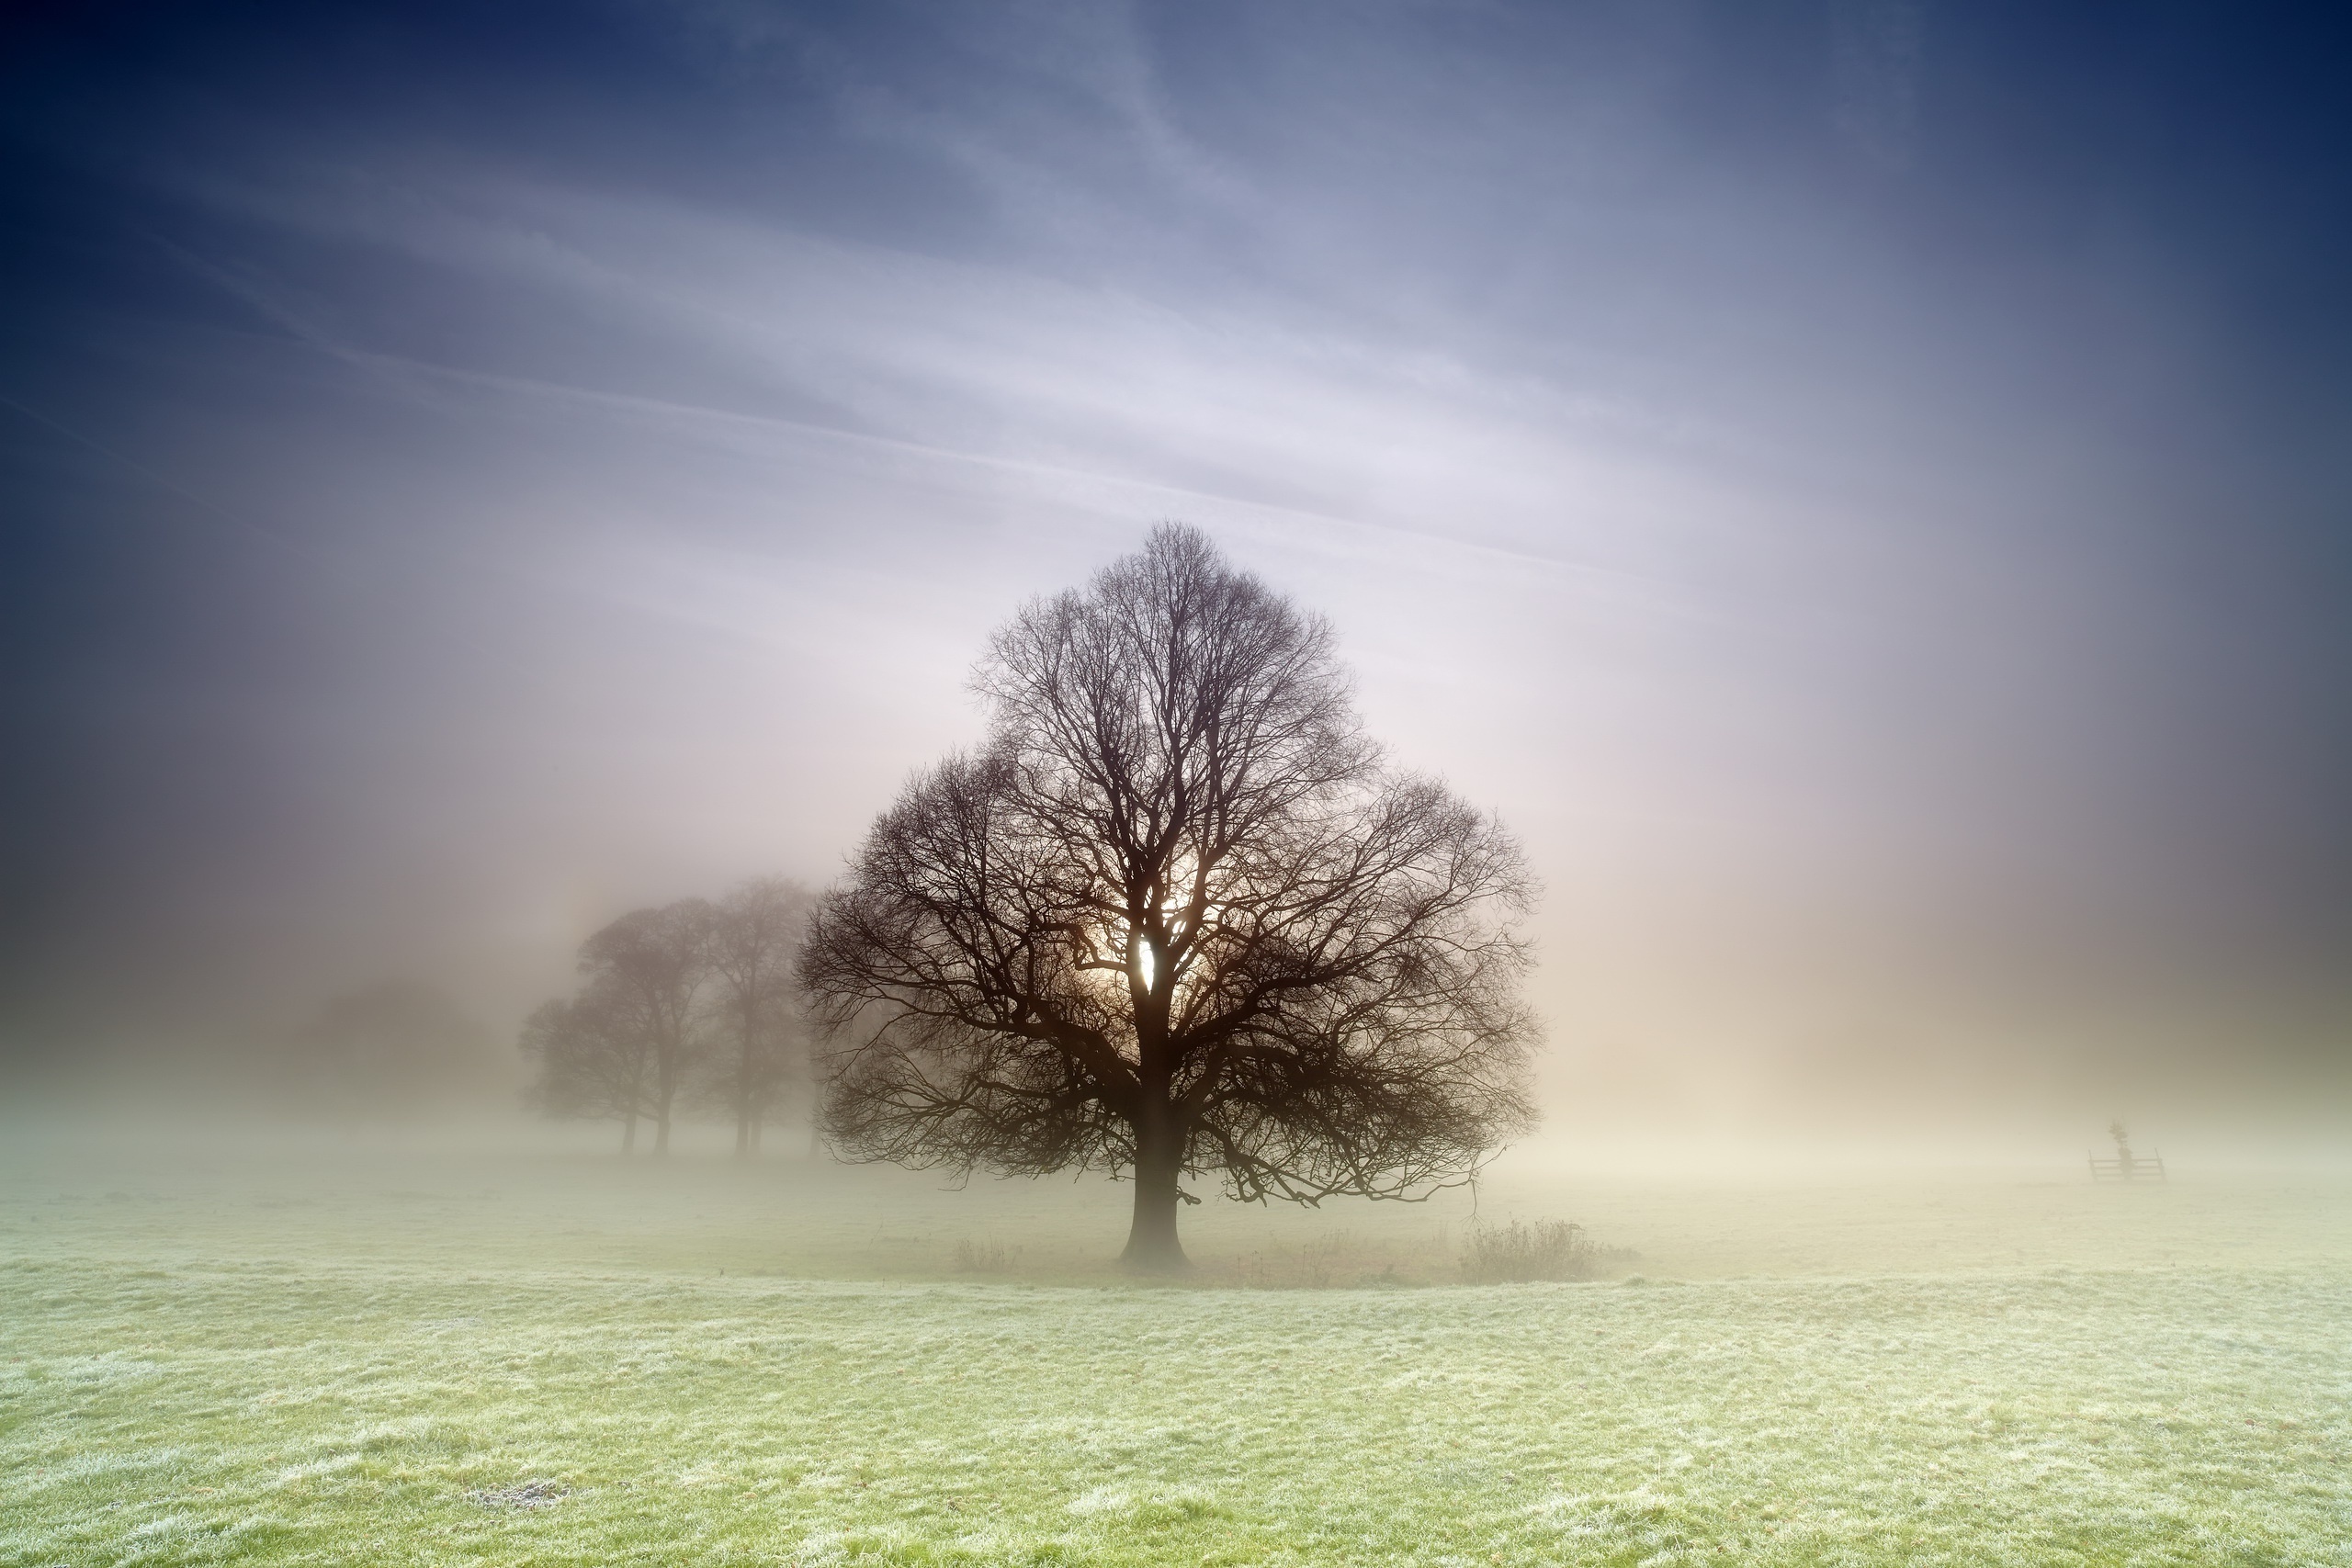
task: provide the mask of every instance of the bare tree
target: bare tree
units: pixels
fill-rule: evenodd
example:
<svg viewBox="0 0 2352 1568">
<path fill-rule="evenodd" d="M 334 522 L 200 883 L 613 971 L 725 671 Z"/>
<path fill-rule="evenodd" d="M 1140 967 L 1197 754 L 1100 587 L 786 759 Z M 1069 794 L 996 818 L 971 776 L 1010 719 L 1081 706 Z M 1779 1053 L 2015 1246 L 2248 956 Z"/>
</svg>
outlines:
<svg viewBox="0 0 2352 1568">
<path fill-rule="evenodd" d="M 548 1117 L 620 1120 L 624 1125 L 623 1153 L 634 1152 L 639 1120 L 653 1110 L 650 1091 L 653 1079 L 650 1043 L 643 1033 L 626 1026 L 626 1014 L 609 987 L 591 987 L 577 998 L 550 1000 L 533 1011 L 523 1026 L 519 1046 L 534 1069 L 528 1097 Z"/>
<path fill-rule="evenodd" d="M 706 900 L 695 898 L 626 914 L 592 936 L 582 947 L 581 969 L 588 977 L 587 992 L 599 999 L 604 1024 L 644 1056 L 643 1112 L 655 1122 L 655 1153 L 667 1154 L 674 1108 L 702 1048 L 701 1005 L 707 971 L 713 910 Z"/>
<path fill-rule="evenodd" d="M 820 904 L 799 970 L 831 1042 L 826 1132 L 847 1158 L 1014 1175 L 1096 1168 L 1136 1183 L 1126 1260 L 1148 1269 L 1184 1266 L 1176 1222 L 1184 1179 L 1214 1174 L 1236 1199 L 1411 1198 L 1462 1180 L 1532 1117 L 1523 1081 L 1536 1031 L 1517 993 L 1530 953 L 1512 928 L 1533 894 L 1521 851 L 1500 827 L 1430 780 L 1391 770 L 1361 729 L 1329 626 L 1227 565 L 1198 530 L 1168 525 L 1080 591 L 1031 603 L 995 638 L 974 678 L 992 716 L 986 746 L 918 775 L 871 830 L 844 882 Z"/>
<path fill-rule="evenodd" d="M 744 884 L 714 907 L 707 950 L 715 1018 L 705 1086 L 708 1098 L 731 1117 L 736 1128 L 735 1154 L 741 1159 L 756 1152 L 762 1129 L 789 1089 L 808 1076 L 806 1029 L 794 967 L 814 899 L 806 888 L 783 878 L 766 878 Z"/>
</svg>

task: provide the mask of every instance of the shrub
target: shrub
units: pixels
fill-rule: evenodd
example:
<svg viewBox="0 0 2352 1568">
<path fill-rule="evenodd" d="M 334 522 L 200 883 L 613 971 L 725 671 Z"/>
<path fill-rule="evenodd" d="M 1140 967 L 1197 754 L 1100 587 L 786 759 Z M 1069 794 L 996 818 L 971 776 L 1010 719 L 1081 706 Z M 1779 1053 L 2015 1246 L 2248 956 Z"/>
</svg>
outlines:
<svg viewBox="0 0 2352 1568">
<path fill-rule="evenodd" d="M 1009 1249 L 1001 1243 L 994 1241 L 976 1242 L 967 1239 L 957 1241 L 954 1250 L 954 1267 L 958 1272 L 1003 1273 L 1012 1267 L 1019 1255 L 1019 1248 Z"/>
<path fill-rule="evenodd" d="M 1504 1225 L 1481 1225 L 1472 1230 L 1462 1265 L 1463 1279 L 1471 1284 L 1585 1280 L 1592 1278 L 1603 1258 L 1613 1254 L 1594 1245 L 1581 1225 L 1565 1221 L 1539 1221 L 1530 1224 L 1515 1221 Z"/>
</svg>

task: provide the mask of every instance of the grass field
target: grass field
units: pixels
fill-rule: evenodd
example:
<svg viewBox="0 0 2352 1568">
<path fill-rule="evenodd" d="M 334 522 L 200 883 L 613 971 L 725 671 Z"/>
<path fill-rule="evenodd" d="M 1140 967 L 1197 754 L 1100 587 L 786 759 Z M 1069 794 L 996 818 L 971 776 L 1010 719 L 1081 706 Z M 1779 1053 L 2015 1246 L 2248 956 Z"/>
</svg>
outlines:
<svg viewBox="0 0 2352 1568">
<path fill-rule="evenodd" d="M 2164 1188 L 2094 1189 L 2067 1170 L 1713 1182 L 1504 1170 L 1479 1194 L 1485 1215 L 1569 1216 L 1640 1254 L 1607 1281 L 1472 1288 L 1453 1284 L 1469 1201 L 1291 1214 L 1208 1205 L 1186 1216 L 1200 1282 L 1144 1288 L 1109 1273 L 1123 1191 L 1088 1185 L 941 1190 L 919 1179 L 779 1162 L 746 1173 L 697 1158 L 662 1168 L 567 1156 L 103 1156 L 49 1147 L 0 1170 L 0 1563 L 358 1562 L 1511 1563 L 2352 1563 L 2352 1189 L 2338 1178 L 2188 1175 Z"/>
</svg>

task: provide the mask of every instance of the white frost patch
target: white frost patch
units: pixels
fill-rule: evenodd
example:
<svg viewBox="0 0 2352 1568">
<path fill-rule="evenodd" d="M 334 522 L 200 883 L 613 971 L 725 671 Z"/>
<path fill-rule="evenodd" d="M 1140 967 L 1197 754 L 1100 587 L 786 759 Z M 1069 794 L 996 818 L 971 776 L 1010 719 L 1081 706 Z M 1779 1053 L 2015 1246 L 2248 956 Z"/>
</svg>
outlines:
<svg viewBox="0 0 2352 1568">
<path fill-rule="evenodd" d="M 62 1381 L 83 1383 L 117 1383 L 139 1381 L 157 1375 L 160 1370 L 158 1364 L 151 1360 L 126 1357 L 119 1353 L 108 1353 L 98 1356 L 60 1359 L 45 1362 L 43 1369 L 45 1376 Z"/>
<path fill-rule="evenodd" d="M 51 1483 L 76 1482 L 94 1478 L 140 1472 L 178 1466 L 187 1459 L 187 1451 L 179 1447 L 127 1451 L 86 1450 L 50 1469 L 45 1480 Z"/>
<path fill-rule="evenodd" d="M 1141 1495 L 1123 1487 L 1096 1487 L 1071 1500 L 1066 1506 L 1071 1514 L 1091 1520 L 1135 1525 L 1169 1524 L 1212 1515 L 1218 1511 L 1215 1497 L 1206 1491 L 1192 1487 L 1155 1490 Z"/>
<path fill-rule="evenodd" d="M 362 1461 L 362 1456 L 356 1452 L 346 1452 L 286 1468 L 278 1472 L 274 1484 L 281 1487 L 334 1475 L 358 1466 Z"/>
</svg>

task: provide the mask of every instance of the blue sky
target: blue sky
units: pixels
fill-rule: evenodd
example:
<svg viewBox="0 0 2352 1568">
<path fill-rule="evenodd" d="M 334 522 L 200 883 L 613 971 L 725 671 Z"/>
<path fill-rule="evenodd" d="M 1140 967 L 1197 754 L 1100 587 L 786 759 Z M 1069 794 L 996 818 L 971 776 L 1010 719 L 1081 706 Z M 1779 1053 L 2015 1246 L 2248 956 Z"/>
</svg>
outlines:
<svg viewBox="0 0 2352 1568">
<path fill-rule="evenodd" d="M 391 973 L 433 979 L 499 1025 L 565 978 L 570 945 L 616 909 L 778 869 L 821 881 L 905 773 L 977 730 L 962 676 L 987 631 L 1027 594 L 1070 583 L 1176 516 L 1339 624 L 1375 730 L 1518 827 L 1551 891 L 1538 929 L 1560 1114 L 1788 1119 L 1824 1103 L 2077 1115 L 2135 1105 L 2278 1110 L 2352 1070 L 2350 483 L 2352 202 L 2335 43 L 2303 15 L 2246 7 L 1807 4 L 792 6 L 695 1 L 565 6 L 93 6 L 11 21 L 0 65 L 0 486 L 6 519 L 6 1019 L 20 1063 L 149 1043 L 187 1051 Z"/>
</svg>

